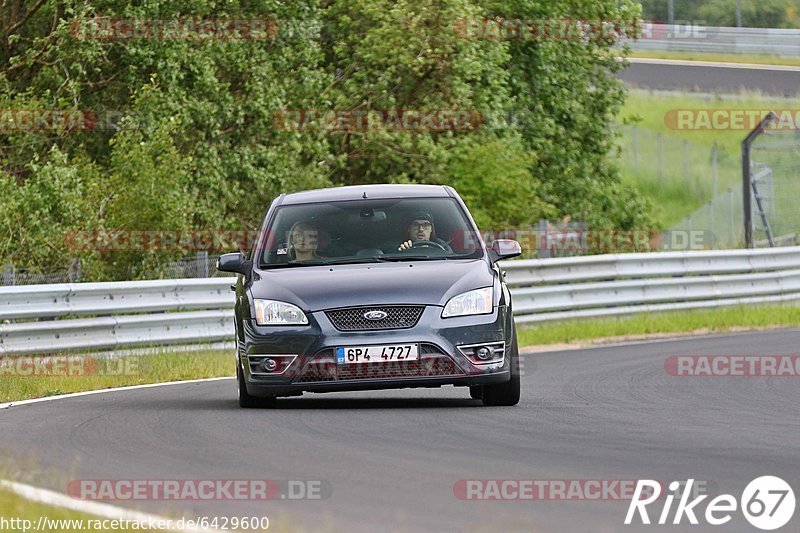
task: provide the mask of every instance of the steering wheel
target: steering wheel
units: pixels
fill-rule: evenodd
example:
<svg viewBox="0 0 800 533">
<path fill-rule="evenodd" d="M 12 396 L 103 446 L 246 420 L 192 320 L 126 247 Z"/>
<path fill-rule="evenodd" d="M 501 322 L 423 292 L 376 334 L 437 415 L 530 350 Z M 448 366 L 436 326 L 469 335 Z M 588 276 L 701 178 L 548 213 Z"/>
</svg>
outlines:
<svg viewBox="0 0 800 533">
<path fill-rule="evenodd" d="M 423 247 L 433 247 L 438 248 L 445 252 L 448 250 L 444 246 L 439 243 L 434 241 L 424 240 L 418 240 L 412 242 L 412 248 Z"/>
</svg>

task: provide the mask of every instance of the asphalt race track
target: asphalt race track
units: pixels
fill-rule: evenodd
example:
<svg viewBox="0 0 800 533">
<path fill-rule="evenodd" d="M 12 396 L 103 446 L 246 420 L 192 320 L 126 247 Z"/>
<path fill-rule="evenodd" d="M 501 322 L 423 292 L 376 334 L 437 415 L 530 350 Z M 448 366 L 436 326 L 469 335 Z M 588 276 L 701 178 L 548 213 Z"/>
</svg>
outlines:
<svg viewBox="0 0 800 533">
<path fill-rule="evenodd" d="M 314 529 L 354 531 L 754 531 L 739 510 L 727 526 L 622 526 L 629 501 L 467 501 L 454 497 L 454 484 L 469 479 L 632 480 L 650 478 L 667 481 L 692 478 L 706 481 L 711 493 L 730 493 L 738 499 L 749 481 L 762 475 L 779 475 L 798 491 L 800 479 L 800 377 L 723 378 L 676 377 L 666 374 L 663 363 L 669 355 L 789 355 L 798 353 L 799 329 L 693 338 L 524 356 L 522 401 L 514 408 L 487 408 L 469 398 L 465 388 L 452 388 L 316 395 L 281 400 L 275 410 L 242 410 L 236 405 L 234 380 L 169 386 L 117 392 L 18 406 L 0 411 L 0 450 L 17 465 L 25 465 L 20 481 L 63 492 L 68 479 L 229 479 L 322 480 L 333 490 L 326 499 L 290 501 L 139 502 L 119 504 L 155 513 L 192 516 L 268 516 L 274 530 Z M 800 531 L 800 510 L 782 531 Z M 660 503 L 650 514 L 657 521 Z"/>
<path fill-rule="evenodd" d="M 767 70 L 734 64 L 727 66 L 708 66 L 691 62 L 632 59 L 632 64 L 619 74 L 620 78 L 628 84 L 635 87 L 656 90 L 681 90 L 711 93 L 738 93 L 743 90 L 752 91 L 759 91 L 769 95 L 777 96 L 796 97 L 800 91 L 800 67 L 773 67 Z"/>
</svg>

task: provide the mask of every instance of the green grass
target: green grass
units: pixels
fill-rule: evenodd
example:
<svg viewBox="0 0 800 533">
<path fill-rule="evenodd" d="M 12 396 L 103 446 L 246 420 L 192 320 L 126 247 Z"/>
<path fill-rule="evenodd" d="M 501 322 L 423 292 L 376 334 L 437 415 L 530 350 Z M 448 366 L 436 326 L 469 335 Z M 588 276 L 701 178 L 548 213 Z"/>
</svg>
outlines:
<svg viewBox="0 0 800 533">
<path fill-rule="evenodd" d="M 125 356 L 127 367 L 116 375 L 62 375 L 57 377 L 51 376 L 20 376 L 7 373 L 0 374 L 0 402 L 15 401 L 75 392 L 154 383 L 195 379 L 232 376 L 234 371 L 234 357 L 231 351 L 210 351 L 184 352 L 164 351 L 146 355 L 133 355 Z M 113 364 L 102 368 L 112 368 Z"/>
<path fill-rule="evenodd" d="M 796 99 L 776 97 L 750 92 L 744 92 L 737 95 L 707 95 L 682 92 L 654 92 L 643 90 L 630 90 L 620 114 L 621 120 L 638 120 L 638 124 L 641 129 L 661 133 L 678 140 L 688 140 L 691 144 L 709 148 L 716 143 L 722 151 L 735 155 L 739 154 L 741 142 L 749 132 L 741 130 L 704 130 L 698 131 L 676 130 L 668 128 L 664 120 L 668 111 L 676 109 L 762 109 L 766 110 L 777 109 L 795 109 L 798 105 Z"/>
<path fill-rule="evenodd" d="M 800 58 L 793 57 L 766 55 L 757 55 L 712 53 L 640 50 L 632 53 L 630 57 L 643 58 L 666 59 L 671 59 L 693 61 L 703 61 L 758 64 L 792 66 L 800 66 Z"/>
<path fill-rule="evenodd" d="M 12 492 L 0 489 L 0 516 L 7 520 L 16 519 L 31 521 L 28 531 L 33 531 L 40 517 L 45 517 L 51 520 L 82 520 L 85 532 L 88 528 L 87 520 L 103 520 L 100 518 L 73 511 L 32 502 Z M 57 531 L 61 533 L 72 533 L 80 530 L 73 527 L 64 527 L 57 529 L 48 529 L 44 531 Z M 132 531 L 132 528 L 118 529 L 107 528 L 102 530 L 98 528 L 94 531 Z M 17 527 L 6 527 L 5 531 L 22 531 L 22 523 Z M 14 526 L 13 522 L 9 526 Z"/>
<path fill-rule="evenodd" d="M 638 141 L 634 142 L 633 125 L 621 126 L 620 150 L 623 181 L 650 199 L 654 207 L 653 216 L 659 227 L 667 229 L 708 202 L 714 194 L 722 194 L 729 188 L 741 190 L 741 142 L 748 132 L 740 130 L 712 131 L 697 131 L 675 130 L 667 127 L 664 118 L 669 111 L 679 109 L 792 109 L 796 107 L 796 100 L 770 97 L 747 92 L 737 96 L 707 96 L 688 93 L 658 93 L 636 90 L 629 93 L 620 115 L 622 121 L 636 125 Z M 717 145 L 717 183 L 714 191 L 711 167 L 711 150 Z M 660 166 L 658 144 L 659 134 L 664 141 Z M 688 178 L 685 167 L 688 160 Z"/>
<path fill-rule="evenodd" d="M 41 517 L 53 520 L 83 520 L 83 529 L 80 523 L 59 524 L 66 527 L 57 528 L 52 522 L 38 531 L 54 531 L 71 533 L 75 531 L 146 531 L 146 528 L 124 523 L 117 524 L 117 528 L 100 528 L 96 521 L 90 525 L 87 521 L 108 520 L 102 517 L 53 505 L 38 503 L 27 499 L 4 487 L 0 487 L 0 516 L 8 520 L 14 518 L 32 521 L 32 527 L 27 531 L 36 531 L 36 525 Z M 80 461 L 75 460 L 70 464 L 61 464 L 56 468 L 42 466 L 36 451 L 14 453 L 5 453 L 0 456 L 0 479 L 17 481 L 30 486 L 47 488 L 61 494 L 66 494 L 69 481 L 81 478 L 79 468 Z M 178 525 L 179 520 L 197 520 L 197 514 L 189 511 L 186 501 L 163 501 L 159 508 L 146 510 L 137 507 L 134 502 L 99 501 L 99 503 L 122 509 L 138 510 L 148 514 L 153 514 L 160 518 L 173 520 L 173 525 Z M 239 517 L 266 517 L 270 519 L 269 531 L 306 531 L 294 526 L 295 521 L 290 513 L 272 511 L 268 512 L 250 513 Z M 206 515 L 210 520 L 218 516 L 220 524 L 225 516 L 233 517 L 223 513 Z M 8 523 L 6 528 L 0 527 L 0 531 L 22 531 L 21 527 L 12 528 Z M 334 531 L 321 523 L 314 531 Z M 261 529 L 252 529 L 240 528 L 232 531 L 264 531 Z M 228 527 L 233 528 L 229 522 Z"/>
<path fill-rule="evenodd" d="M 41 516 L 49 521 L 49 528 L 46 521 L 41 524 L 45 527 L 40 531 L 56 531 L 60 533 L 75 533 L 79 531 L 148 531 L 143 527 L 138 527 L 122 521 L 115 522 L 119 527 L 109 527 L 103 528 L 99 526 L 116 524 L 111 519 L 78 512 L 54 506 L 46 505 L 30 501 L 11 491 L 0 489 L 0 516 L 8 521 L 17 518 L 17 522 L 8 522 L 9 527 L 3 528 L 0 524 L 0 530 L 7 531 L 23 531 L 23 527 L 28 527 L 27 531 L 35 531 Z M 280 520 L 274 528 L 271 522 L 269 531 L 300 531 L 296 528 L 290 528 L 285 525 L 292 522 L 290 518 L 282 514 L 275 517 L 267 514 L 271 520 Z M 177 524 L 181 517 L 173 515 L 161 517 L 165 519 L 171 518 Z M 267 531 L 260 529 L 228 529 L 232 531 Z M 185 520 L 196 520 L 195 515 L 186 515 Z M 73 521 L 69 522 L 54 523 L 54 521 Z M 174 531 L 172 530 L 150 530 L 154 531 Z M 210 521 L 214 516 L 209 516 Z M 31 522 L 21 522 L 27 520 Z"/>
<path fill-rule="evenodd" d="M 699 310 L 653 313 L 646 313 L 618 318 L 584 319 L 548 323 L 534 326 L 519 326 L 518 331 L 520 347 L 585 341 L 615 337 L 702 332 L 715 333 L 745 329 L 760 329 L 772 327 L 800 326 L 800 306 L 786 305 L 766 305 L 764 306 L 738 306 L 709 310 Z"/>
<path fill-rule="evenodd" d="M 652 209 L 651 214 L 657 227 L 664 229 L 672 226 L 701 206 L 706 199 L 710 197 L 710 189 L 699 191 L 703 185 L 694 180 L 690 180 L 689 184 L 682 178 L 666 174 L 663 180 L 644 169 L 635 170 L 631 168 L 623 168 L 622 173 L 623 182 L 632 186 L 652 202 Z"/>
</svg>

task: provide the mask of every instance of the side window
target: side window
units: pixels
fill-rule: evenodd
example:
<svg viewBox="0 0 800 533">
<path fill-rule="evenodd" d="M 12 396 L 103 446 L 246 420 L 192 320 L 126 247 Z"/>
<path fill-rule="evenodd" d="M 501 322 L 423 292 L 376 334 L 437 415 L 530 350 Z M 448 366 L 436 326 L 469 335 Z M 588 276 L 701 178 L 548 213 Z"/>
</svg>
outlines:
<svg viewBox="0 0 800 533">
<path fill-rule="evenodd" d="M 288 261 L 288 257 L 287 236 L 288 228 L 281 225 L 267 235 L 263 250 L 262 261 L 272 264 L 275 263 L 283 263 Z"/>
</svg>

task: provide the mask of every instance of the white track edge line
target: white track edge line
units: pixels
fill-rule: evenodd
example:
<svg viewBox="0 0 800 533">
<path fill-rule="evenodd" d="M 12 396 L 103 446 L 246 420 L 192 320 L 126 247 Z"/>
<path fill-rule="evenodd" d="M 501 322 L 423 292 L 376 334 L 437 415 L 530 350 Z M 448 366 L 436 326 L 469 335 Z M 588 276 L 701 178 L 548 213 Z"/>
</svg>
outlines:
<svg viewBox="0 0 800 533">
<path fill-rule="evenodd" d="M 35 502 L 114 520 L 127 520 L 146 524 L 149 522 L 170 521 L 174 524 L 180 519 L 172 519 L 142 512 L 118 507 L 105 503 L 75 499 L 60 493 L 0 478 L 0 487 L 7 489 L 27 500 Z M 217 531 L 219 529 L 197 528 L 180 528 L 174 527 L 168 530 L 173 531 L 192 533 L 203 533 Z"/>
<path fill-rule="evenodd" d="M 206 382 L 210 382 L 222 380 L 235 379 L 234 375 L 229 377 L 221 377 L 179 381 L 145 384 L 93 390 L 77 392 L 31 399 L 0 403 L 0 411 L 12 407 L 51 401 L 91 395 L 132 390 L 165 386 Z"/>
<path fill-rule="evenodd" d="M 712 61 L 692 60 L 664 59 L 650 58 L 627 57 L 626 60 L 633 64 L 644 64 L 697 67 L 722 68 L 748 70 L 761 70 L 791 72 L 800 72 L 800 66 L 747 63 L 717 62 Z"/>
<path fill-rule="evenodd" d="M 706 333 L 694 335 L 688 334 L 681 334 L 671 337 L 623 341 L 605 344 L 570 347 L 554 347 L 550 350 L 544 348 L 540 350 L 534 345 L 528 346 L 535 348 L 535 351 L 524 352 L 524 347 L 520 347 L 520 355 L 535 356 L 542 354 L 588 350 L 631 346 L 684 341 L 746 335 L 751 334 L 766 333 L 776 331 L 794 331 L 798 330 L 798 326 L 786 326 L 781 327 L 743 331 L 711 333 Z"/>
</svg>

